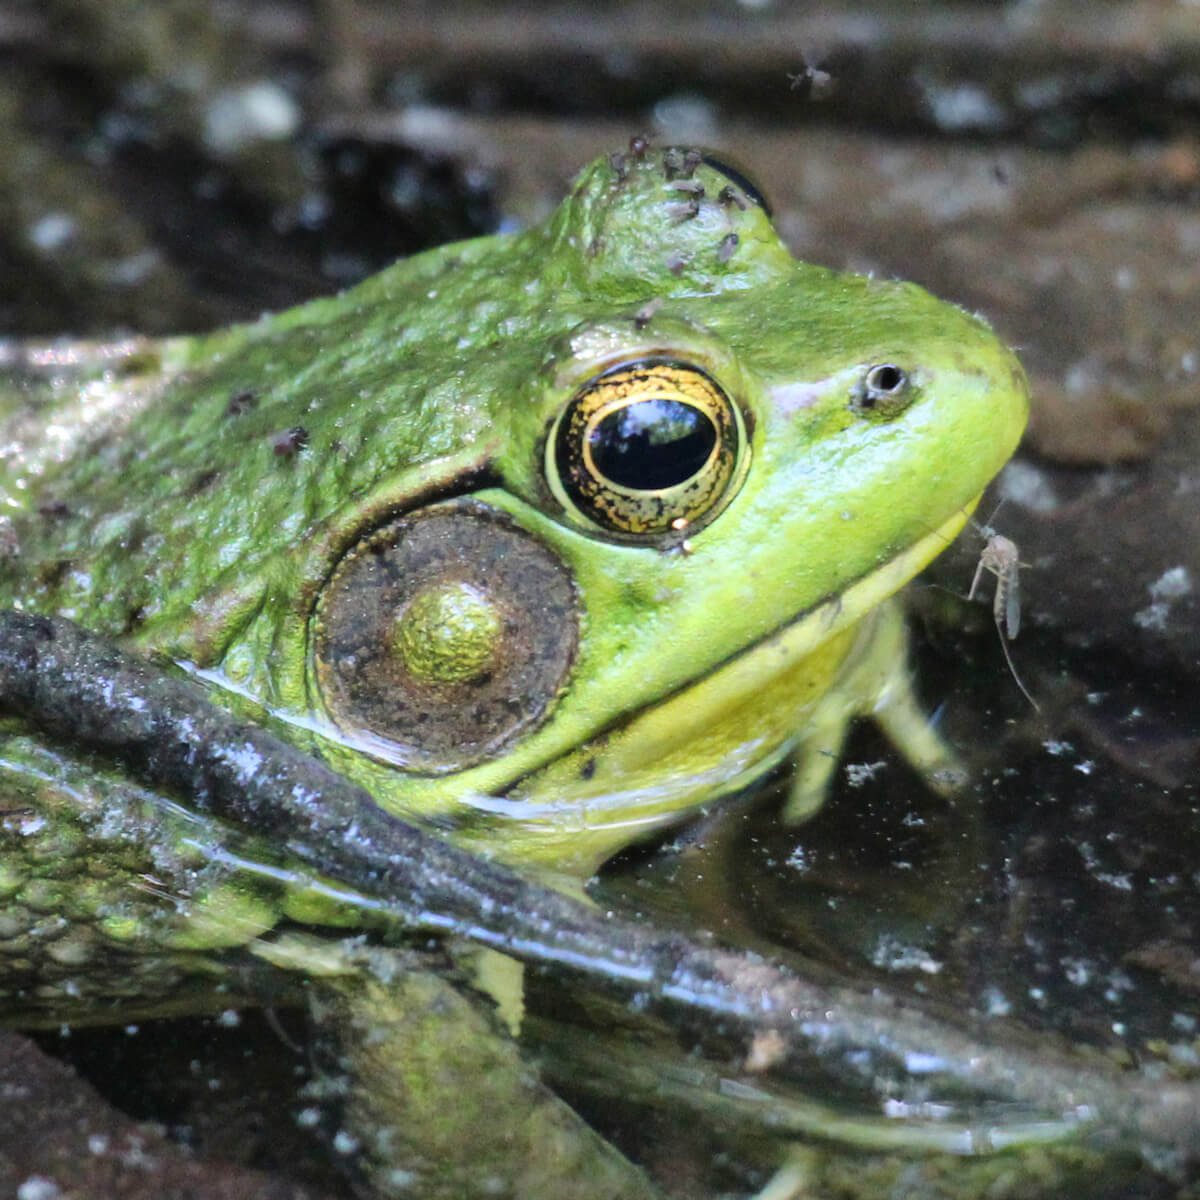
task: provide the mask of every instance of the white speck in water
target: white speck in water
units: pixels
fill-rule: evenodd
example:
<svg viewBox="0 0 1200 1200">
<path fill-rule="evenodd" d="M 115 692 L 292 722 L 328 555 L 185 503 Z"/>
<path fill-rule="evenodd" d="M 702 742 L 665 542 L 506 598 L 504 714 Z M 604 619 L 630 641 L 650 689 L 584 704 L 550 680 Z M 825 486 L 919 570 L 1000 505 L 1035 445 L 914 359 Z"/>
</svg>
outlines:
<svg viewBox="0 0 1200 1200">
<path fill-rule="evenodd" d="M 682 141 L 705 141 L 716 137 L 718 125 L 717 108 L 709 99 L 697 93 L 686 92 L 672 94 L 658 101 L 653 107 L 653 120 L 660 134 L 665 137 Z"/>
<path fill-rule="evenodd" d="M 1067 741 L 1051 740 L 1043 741 L 1043 746 L 1049 754 L 1056 757 L 1060 757 L 1073 752 L 1074 748 L 1072 744 Z"/>
<path fill-rule="evenodd" d="M 228 1009 L 221 1012 L 217 1019 L 217 1024 L 226 1028 L 235 1028 L 239 1026 L 241 1022 L 240 1013 L 236 1010 L 232 1009 Z"/>
<path fill-rule="evenodd" d="M 73 239 L 77 231 L 77 223 L 71 215 L 61 212 L 52 212 L 43 216 L 32 224 L 28 230 L 28 241 L 38 249 L 44 251 L 53 251 L 59 249 Z"/>
<path fill-rule="evenodd" d="M 46 1177 L 34 1175 L 28 1178 L 19 1185 L 16 1195 L 17 1200 L 54 1200 L 62 1194 L 57 1184 Z"/>
<path fill-rule="evenodd" d="M 1180 598 L 1191 594 L 1193 587 L 1188 568 L 1182 565 L 1167 569 L 1158 579 L 1149 585 L 1149 591 L 1153 600 L 1164 600 Z"/>
<path fill-rule="evenodd" d="M 106 1135 L 98 1134 L 90 1134 L 87 1140 L 88 1151 L 95 1155 L 100 1155 L 106 1153 L 109 1147 L 109 1140 Z"/>
<path fill-rule="evenodd" d="M 333 1140 L 333 1146 L 336 1152 L 343 1155 L 348 1155 L 354 1153 L 359 1147 L 359 1140 L 345 1130 L 339 1130 Z"/>
<path fill-rule="evenodd" d="M 1143 629 L 1154 631 L 1165 630 L 1170 607 L 1164 603 L 1155 603 L 1137 611 L 1133 616 L 1134 623 Z"/>
<path fill-rule="evenodd" d="M 1110 973 L 1108 981 L 1109 985 L 1104 994 L 1105 999 L 1111 1003 L 1118 1002 L 1124 993 L 1134 990 L 1134 985 L 1129 976 L 1119 969 Z"/>
<path fill-rule="evenodd" d="M 1167 1048 L 1167 1058 L 1172 1065 L 1189 1071 L 1193 1071 L 1200 1066 L 1200 1055 L 1194 1046 L 1187 1043 L 1172 1043 Z"/>
<path fill-rule="evenodd" d="M 220 751 L 220 756 L 237 769 L 243 781 L 251 779 L 263 764 L 261 756 L 251 743 L 247 742 L 241 746 L 225 748 Z"/>
<path fill-rule="evenodd" d="M 205 113 L 204 139 L 209 149 L 220 155 L 230 155 L 257 141 L 286 139 L 296 131 L 300 122 L 300 112 L 293 98 L 277 84 L 265 80 L 218 92 Z"/>
<path fill-rule="evenodd" d="M 909 970 L 916 969 L 928 974 L 938 974 L 942 969 L 943 964 L 932 958 L 922 947 L 906 944 L 890 934 L 880 936 L 871 954 L 871 962 L 876 966 L 886 970 Z"/>
<path fill-rule="evenodd" d="M 912 1074 L 928 1074 L 945 1070 L 948 1064 L 942 1057 L 928 1053 L 912 1052 L 905 1055 L 905 1069 Z"/>
<path fill-rule="evenodd" d="M 1085 775 L 1089 775 L 1093 772 L 1095 764 L 1092 760 L 1087 760 L 1073 765 L 1073 769 Z"/>
<path fill-rule="evenodd" d="M 993 1017 L 1002 1017 L 1011 1014 L 1012 1005 L 1002 991 L 993 985 L 985 988 L 981 996 L 983 1011 L 986 1016 Z"/>
<path fill-rule="evenodd" d="M 954 1106 L 927 1100 L 915 1102 L 893 1098 L 889 1098 L 884 1101 L 883 1110 L 885 1116 L 894 1119 L 919 1119 L 937 1121 L 947 1120 L 954 1115 Z"/>
<path fill-rule="evenodd" d="M 1092 977 L 1092 968 L 1090 963 L 1084 959 L 1066 957 L 1060 960 L 1066 977 L 1069 982 L 1078 987 L 1084 986 L 1090 982 Z"/>
<path fill-rule="evenodd" d="M 139 285 L 155 271 L 162 267 L 163 257 L 157 249 L 150 247 L 111 261 L 104 266 L 101 276 L 104 282 L 115 287 L 129 287 Z"/>
<path fill-rule="evenodd" d="M 300 1110 L 296 1116 L 296 1123 L 302 1128 L 312 1128 L 318 1125 L 320 1120 L 320 1110 L 313 1106 L 308 1106 Z"/>
<path fill-rule="evenodd" d="M 1168 569 L 1156 580 L 1147 586 L 1152 603 L 1134 613 L 1133 618 L 1135 624 L 1144 629 L 1160 631 L 1166 628 L 1171 609 L 1171 602 L 1190 595 L 1194 589 L 1189 571 L 1185 566 L 1177 566 Z"/>
<path fill-rule="evenodd" d="M 846 764 L 844 769 L 848 785 L 853 788 L 861 787 L 876 776 L 888 764 L 883 759 L 870 763 L 856 763 Z"/>
<path fill-rule="evenodd" d="M 798 845 L 786 860 L 786 865 L 799 873 L 805 873 L 812 869 L 816 858 L 802 845 Z"/>
<path fill-rule="evenodd" d="M 1048 474 L 1035 464 L 1015 460 L 1005 466 L 999 480 L 999 494 L 1001 498 L 1017 504 L 1032 512 L 1047 514 L 1057 511 L 1061 504 Z"/>
<path fill-rule="evenodd" d="M 151 1169 L 155 1167 L 157 1161 L 151 1155 L 147 1154 L 143 1140 L 137 1134 L 128 1134 L 126 1140 L 126 1148 L 120 1155 L 121 1162 L 130 1167 L 139 1167 L 145 1169 Z"/>
<path fill-rule="evenodd" d="M 927 81 L 922 88 L 922 98 L 939 128 L 950 131 L 993 131 L 1004 128 L 1007 122 L 1007 108 L 996 100 L 986 89 L 975 84 L 931 85 Z"/>
</svg>

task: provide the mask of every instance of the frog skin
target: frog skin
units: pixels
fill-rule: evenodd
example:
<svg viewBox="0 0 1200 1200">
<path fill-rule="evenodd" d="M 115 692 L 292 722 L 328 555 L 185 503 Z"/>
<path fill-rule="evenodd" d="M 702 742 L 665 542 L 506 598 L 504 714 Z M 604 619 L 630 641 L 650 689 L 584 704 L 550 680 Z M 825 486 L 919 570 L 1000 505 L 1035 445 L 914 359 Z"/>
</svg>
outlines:
<svg viewBox="0 0 1200 1200">
<path fill-rule="evenodd" d="M 369 791 L 382 806 L 514 865 L 584 876 L 619 848 L 758 776 L 792 750 L 801 754 L 791 814 L 817 806 L 848 720 L 870 712 L 911 760 L 935 778 L 950 760 L 920 719 L 906 679 L 902 626 L 889 597 L 950 541 L 1016 445 L 1028 413 L 1022 368 L 982 320 L 907 283 L 845 274 L 793 260 L 772 225 L 767 203 L 743 175 L 712 155 L 669 148 L 597 160 L 542 226 L 437 249 L 399 263 L 344 294 L 210 335 L 89 348 L 66 344 L 5 349 L 8 385 L 0 395 L 0 607 L 64 616 L 202 680 L 213 701 L 268 725 Z M 13 713 L 0 725 L 0 798 L 6 817 L 0 886 L 27 980 L 41 977 L 32 934 L 100 915 L 101 937 L 121 946 L 202 949 L 243 943 L 278 919 L 326 913 L 306 900 L 215 883 L 182 847 L 195 820 L 107 766 L 42 740 Z M 90 948 L 68 946 L 56 960 L 60 976 L 92 960 Z"/>
</svg>

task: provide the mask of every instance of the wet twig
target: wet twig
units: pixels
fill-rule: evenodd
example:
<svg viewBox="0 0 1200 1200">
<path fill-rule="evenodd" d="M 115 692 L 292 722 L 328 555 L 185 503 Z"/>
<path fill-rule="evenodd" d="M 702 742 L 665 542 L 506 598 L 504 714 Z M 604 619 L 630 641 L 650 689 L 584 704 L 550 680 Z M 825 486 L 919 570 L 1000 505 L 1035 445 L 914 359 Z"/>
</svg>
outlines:
<svg viewBox="0 0 1200 1200">
<path fill-rule="evenodd" d="M 450 932 L 505 951 L 531 964 L 553 965 L 692 1025 L 720 1017 L 724 1033 L 749 1055 L 755 1039 L 769 1033 L 777 1046 L 772 1069 L 782 1073 L 831 1072 L 870 1091 L 881 1077 L 913 1081 L 934 1094 L 941 1083 L 956 1094 L 1033 1106 L 1069 1131 L 1078 1123 L 1188 1158 L 1200 1147 L 1200 1084 L 1155 1080 L 1089 1060 L 1034 1037 L 1014 1045 L 983 1041 L 895 996 L 812 982 L 759 957 L 702 945 L 680 935 L 612 918 L 448 844 L 380 810 L 369 794 L 270 733 L 214 706 L 198 688 L 63 620 L 0 611 L 0 706 L 44 732 L 85 749 L 113 756 L 143 780 L 173 793 L 188 805 L 277 844 L 283 857 L 362 895 L 363 905 L 412 930 Z M 990 1144 L 972 1130 L 971 1150 Z"/>
</svg>

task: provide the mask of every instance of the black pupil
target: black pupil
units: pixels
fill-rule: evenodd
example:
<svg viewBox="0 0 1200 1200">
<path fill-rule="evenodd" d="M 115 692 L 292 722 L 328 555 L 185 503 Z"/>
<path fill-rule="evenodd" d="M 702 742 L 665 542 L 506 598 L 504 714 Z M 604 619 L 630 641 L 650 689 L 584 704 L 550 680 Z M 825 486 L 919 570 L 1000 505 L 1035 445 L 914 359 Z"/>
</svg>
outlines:
<svg viewBox="0 0 1200 1200">
<path fill-rule="evenodd" d="M 652 398 L 631 403 L 606 415 L 590 432 L 589 441 L 593 463 L 601 474 L 616 485 L 637 490 L 655 490 L 668 488 L 688 480 L 704 466 L 717 440 L 716 428 L 706 414 L 691 405 L 672 399 Z"/>
</svg>

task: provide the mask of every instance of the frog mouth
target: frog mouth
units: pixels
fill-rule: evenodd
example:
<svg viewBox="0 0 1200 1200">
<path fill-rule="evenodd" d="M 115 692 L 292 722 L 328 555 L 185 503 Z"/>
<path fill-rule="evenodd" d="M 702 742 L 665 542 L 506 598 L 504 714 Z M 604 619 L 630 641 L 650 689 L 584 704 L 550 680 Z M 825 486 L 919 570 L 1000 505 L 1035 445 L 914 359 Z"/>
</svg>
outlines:
<svg viewBox="0 0 1200 1200">
<path fill-rule="evenodd" d="M 576 749 L 517 780 L 502 796 L 473 796 L 467 803 L 475 818 L 500 817 L 511 831 L 523 831 L 548 852 L 556 845 L 573 858 L 588 854 L 579 841 L 609 842 L 608 850 L 594 854 L 597 863 L 619 845 L 680 819 L 697 806 L 757 779 L 793 749 L 804 728 L 778 726 L 766 735 L 749 733 L 751 711 L 761 716 L 772 711 L 772 696 L 786 691 L 789 671 L 802 679 L 814 671 L 814 656 L 830 654 L 832 679 L 853 659 L 859 623 L 952 543 L 981 498 L 977 496 L 939 526 L 849 586 L 714 667 L 707 675 L 627 718 Z M 708 745 L 704 753 L 694 751 L 699 738 Z M 687 768 L 675 770 L 673 759 Z"/>
</svg>

